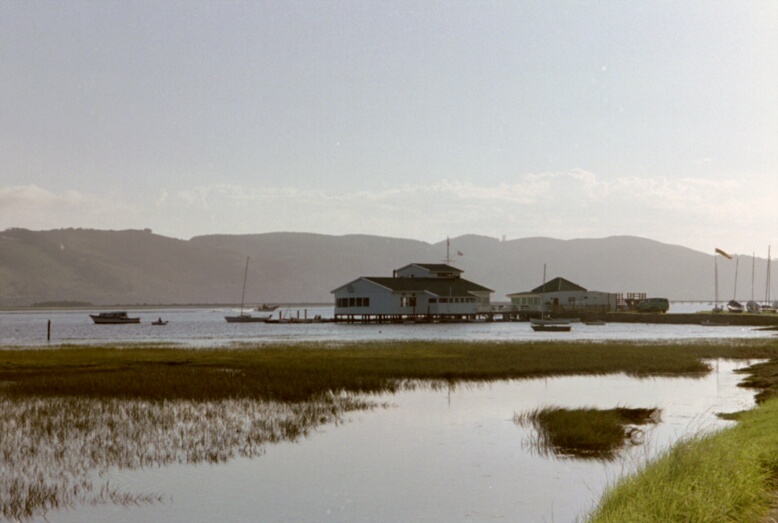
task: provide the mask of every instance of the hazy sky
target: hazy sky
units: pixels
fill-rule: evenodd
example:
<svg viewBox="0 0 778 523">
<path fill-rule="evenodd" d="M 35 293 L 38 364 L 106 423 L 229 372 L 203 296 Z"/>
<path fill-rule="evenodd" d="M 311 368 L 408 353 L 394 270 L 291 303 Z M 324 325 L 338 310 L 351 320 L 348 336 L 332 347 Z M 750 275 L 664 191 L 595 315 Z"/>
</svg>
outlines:
<svg viewBox="0 0 778 523">
<path fill-rule="evenodd" d="M 509 238 L 547 236 L 564 239 L 631 234 L 711 252 L 716 248 L 765 257 L 768 245 L 778 246 L 778 2 L 720 1 L 352 1 L 64 1 L 0 0 L 0 228 L 152 228 L 156 233 L 185 239 L 201 234 L 299 231 L 332 234 L 364 233 L 433 241 L 470 233 Z"/>
</svg>

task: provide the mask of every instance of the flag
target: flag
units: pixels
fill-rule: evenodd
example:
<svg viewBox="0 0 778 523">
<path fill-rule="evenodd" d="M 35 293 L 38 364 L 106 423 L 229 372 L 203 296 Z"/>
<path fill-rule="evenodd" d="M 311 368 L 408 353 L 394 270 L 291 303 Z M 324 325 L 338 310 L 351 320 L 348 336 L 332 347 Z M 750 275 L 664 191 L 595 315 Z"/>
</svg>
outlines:
<svg viewBox="0 0 778 523">
<path fill-rule="evenodd" d="M 728 254 L 722 250 L 718 248 L 716 248 L 715 251 L 715 253 L 720 254 L 728 259 L 732 259 L 732 256 Z"/>
</svg>

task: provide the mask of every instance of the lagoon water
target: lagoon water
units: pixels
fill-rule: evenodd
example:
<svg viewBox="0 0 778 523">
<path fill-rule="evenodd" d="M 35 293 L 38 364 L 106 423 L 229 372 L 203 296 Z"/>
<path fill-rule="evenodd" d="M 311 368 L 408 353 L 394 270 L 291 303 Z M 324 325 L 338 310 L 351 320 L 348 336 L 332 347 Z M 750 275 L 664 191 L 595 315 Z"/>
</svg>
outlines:
<svg viewBox="0 0 778 523">
<path fill-rule="evenodd" d="M 374 522 L 423 521 L 428 522 L 487 521 L 571 522 L 593 507 L 605 486 L 681 437 L 729 424 L 716 418 L 715 413 L 741 410 L 753 406 L 752 393 L 736 386 L 739 377 L 733 374 L 734 363 L 718 362 L 716 371 L 701 379 L 635 379 L 622 376 L 554 378 L 504 382 L 445 390 L 414 390 L 378 398 L 391 406 L 352 414 L 346 424 L 324 427 L 301 442 L 269 445 L 266 454 L 256 459 L 237 459 L 223 465 L 181 465 L 137 471 L 113 471 L 107 476 L 111 484 L 133 492 L 162 495 L 163 502 L 122 507 L 111 505 L 85 506 L 46 515 L 49 522 L 107 521 L 144 522 L 236 521 L 297 522 Z M 621 406 L 662 408 L 662 422 L 647 431 L 646 444 L 629 449 L 620 459 L 610 462 L 544 456 L 532 446 L 532 430 L 513 423 L 514 414 L 547 405 L 608 408 Z"/>
<path fill-rule="evenodd" d="M 310 341 L 334 342 L 349 341 L 416 339 L 507 341 L 548 339 L 552 336 L 570 340 L 676 340 L 767 337 L 772 334 L 746 327 L 706 327 L 699 325 L 668 325 L 612 323 L 602 326 L 575 325 L 571 333 L 535 333 L 526 322 L 399 325 L 389 324 L 375 325 L 333 323 L 303 324 L 227 323 L 223 316 L 237 314 L 237 309 L 221 308 L 161 308 L 130 311 L 130 316 L 140 316 L 141 324 L 119 325 L 94 325 L 88 315 L 92 310 L 0 311 L 0 342 L 6 346 L 35 346 L 74 343 L 129 343 L 164 342 L 196 347 L 221 346 L 232 343 L 252 343 Z M 314 317 L 333 318 L 332 306 L 298 306 L 279 309 L 273 317 Z M 672 304 L 671 312 L 692 312 L 710 307 L 699 303 Z M 159 318 L 169 320 L 169 325 L 155 326 L 150 323 Z M 46 341 L 48 321 L 51 321 L 51 342 Z"/>
<path fill-rule="evenodd" d="M 180 465 L 140 470 L 111 470 L 105 480 L 124 491 L 159 495 L 163 501 L 149 504 L 80 506 L 46 513 L 46 522 L 100 521 L 343 522 L 372 521 L 575 521 L 595 504 L 604 487 L 682 437 L 728 425 L 714 415 L 752 407 L 754 392 L 736 387 L 740 377 L 731 371 L 750 362 L 713 362 L 715 371 L 702 379 L 632 378 L 621 375 L 524 380 L 442 389 L 421 389 L 370 398 L 387 407 L 351 413 L 344 424 L 322 426 L 302 441 L 267 445 L 265 455 L 252 459 L 239 458 L 220 465 Z M 331 342 L 384 339 L 459 339 L 493 341 L 548 339 L 597 340 L 671 340 L 763 338 L 772 334 L 747 328 L 641 324 L 575 325 L 571 333 L 534 333 L 526 323 L 419 325 L 275 324 L 227 324 L 223 316 L 234 312 L 229 309 L 179 309 L 134 310 L 143 319 L 140 325 L 94 326 L 85 311 L 0 312 L 0 340 L 4 346 L 52 346 L 70 343 L 105 343 L 168 342 L 197 348 L 242 343 L 313 341 Z M 514 414 L 545 406 L 613 408 L 618 406 L 662 408 L 662 422 L 648 430 L 645 444 L 628 449 L 617 461 L 607 462 L 546 456 L 533 447 L 533 430 L 513 423 Z M 331 317 L 332 307 L 308 308 L 299 315 Z M 46 343 L 46 323 L 52 321 L 52 342 Z M 158 317 L 171 321 L 167 326 L 151 326 Z M 297 315 L 297 309 L 283 309 L 282 314 Z"/>
</svg>

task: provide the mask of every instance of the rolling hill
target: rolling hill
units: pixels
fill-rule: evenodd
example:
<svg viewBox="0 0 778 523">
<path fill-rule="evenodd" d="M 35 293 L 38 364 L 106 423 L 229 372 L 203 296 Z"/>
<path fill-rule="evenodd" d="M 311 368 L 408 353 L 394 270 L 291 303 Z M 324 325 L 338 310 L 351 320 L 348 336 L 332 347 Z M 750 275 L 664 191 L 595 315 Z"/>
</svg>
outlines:
<svg viewBox="0 0 778 523">
<path fill-rule="evenodd" d="M 392 270 L 413 262 L 442 263 L 447 255 L 446 240 L 433 244 L 414 240 L 362 235 L 333 236 L 317 234 L 284 232 L 249 235 L 210 235 L 181 240 L 155 234 L 148 230 L 115 231 L 76 229 L 41 231 L 10 229 L 0 232 L 0 307 L 15 307 L 50 301 L 81 301 L 97 305 L 174 304 L 219 304 L 239 302 L 246 258 L 250 257 L 246 303 L 319 303 L 332 301 L 331 290 L 360 276 L 389 276 Z M 544 263 L 547 267 L 547 279 L 560 276 L 593 290 L 612 292 L 642 292 L 675 300 L 714 300 L 714 260 L 712 254 L 637 237 L 621 236 L 598 239 L 561 240 L 537 237 L 506 241 L 468 234 L 450 240 L 451 264 L 465 271 L 464 277 L 495 290 L 492 301 L 505 301 L 508 293 L 528 290 L 542 283 Z M 719 299 L 725 302 L 734 296 L 735 260 L 719 259 Z M 742 257 L 739 266 L 738 299 L 751 299 L 752 257 Z M 754 271 L 755 299 L 764 299 L 767 261 L 757 258 Z"/>
</svg>

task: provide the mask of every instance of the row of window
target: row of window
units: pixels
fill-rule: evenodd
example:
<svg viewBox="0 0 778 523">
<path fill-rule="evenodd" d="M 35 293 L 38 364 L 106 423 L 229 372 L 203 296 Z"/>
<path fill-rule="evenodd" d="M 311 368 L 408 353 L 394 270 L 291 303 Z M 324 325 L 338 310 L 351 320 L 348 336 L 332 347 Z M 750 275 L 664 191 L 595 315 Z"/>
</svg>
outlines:
<svg viewBox="0 0 778 523">
<path fill-rule="evenodd" d="M 370 301 L 369 297 L 350 297 L 348 298 L 338 298 L 336 301 L 336 305 L 338 308 L 359 307 L 370 307 Z"/>
<path fill-rule="evenodd" d="M 523 305 L 521 306 L 530 305 L 540 305 L 540 297 L 523 297 L 521 298 L 514 298 L 513 303 L 517 305 Z"/>
<path fill-rule="evenodd" d="M 475 303 L 477 299 L 472 297 L 464 298 L 455 298 L 440 298 L 439 299 L 431 298 L 428 303 L 438 303 L 436 302 L 445 303 Z"/>
<path fill-rule="evenodd" d="M 338 298 L 336 301 L 336 307 L 340 308 L 359 307 L 370 307 L 370 297 L 349 297 L 347 298 Z M 471 297 L 452 297 L 450 298 L 429 298 L 429 304 L 444 303 L 475 303 L 477 298 Z M 417 298 L 412 296 L 408 297 L 401 297 L 400 304 L 401 307 L 415 307 L 417 304 Z"/>
</svg>

